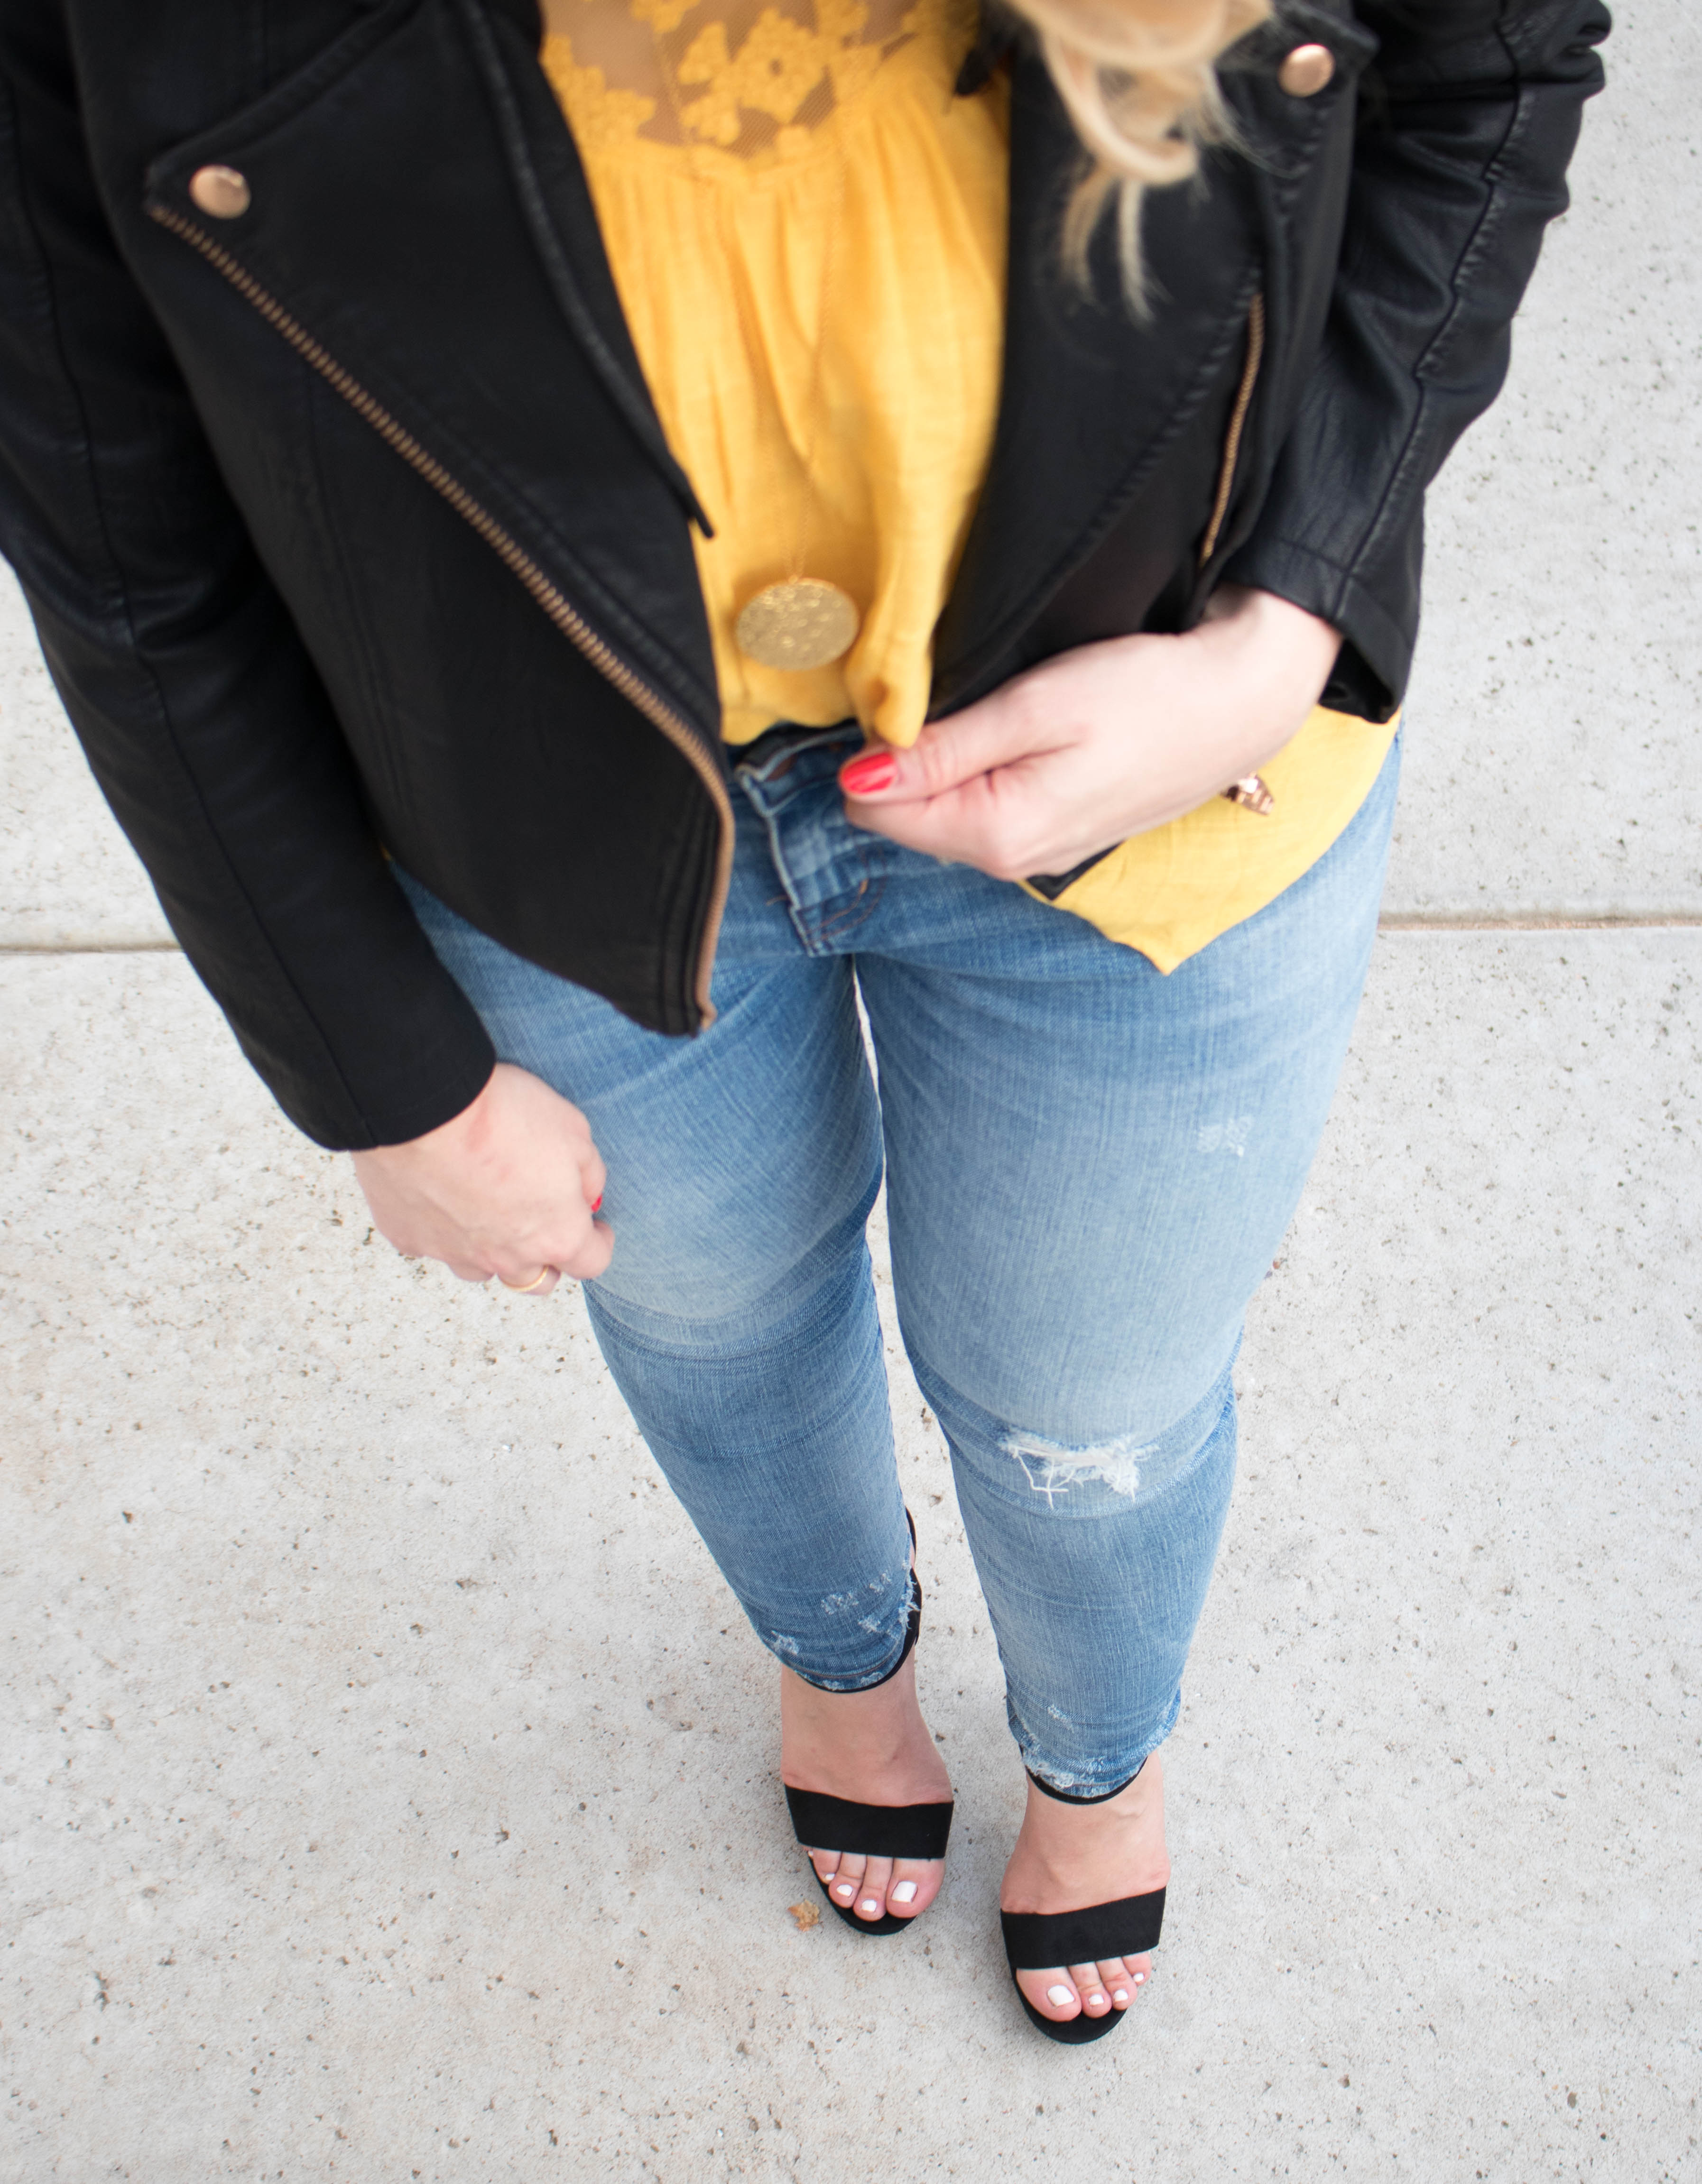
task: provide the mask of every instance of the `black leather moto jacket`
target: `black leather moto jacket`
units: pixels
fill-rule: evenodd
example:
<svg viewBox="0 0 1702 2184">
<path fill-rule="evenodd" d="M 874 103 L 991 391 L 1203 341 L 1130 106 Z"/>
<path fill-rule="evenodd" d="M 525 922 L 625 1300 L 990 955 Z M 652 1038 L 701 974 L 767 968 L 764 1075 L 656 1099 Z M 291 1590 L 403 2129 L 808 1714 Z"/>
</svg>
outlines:
<svg viewBox="0 0 1702 2184">
<path fill-rule="evenodd" d="M 485 932 L 668 1034 L 701 1027 L 732 834 L 715 677 L 689 525 L 712 521 L 666 445 L 622 318 L 574 144 L 538 64 L 535 0 L 0 0 L 0 541 L 25 586 L 50 667 L 98 776 L 190 958 L 287 1113 L 321 1144 L 354 1148 L 416 1136 L 466 1106 L 492 1066 L 485 1032 L 427 944 L 387 866 L 386 850 Z M 1058 219 L 1080 155 L 1042 65 L 1013 47 L 1008 329 L 992 463 L 935 646 L 933 712 L 945 715 L 1060 649 L 1123 632 L 1188 627 L 1220 580 L 1269 588 L 1331 621 L 1345 638 L 1327 702 L 1381 720 L 1399 702 L 1416 630 L 1423 493 L 1447 451 L 1502 382 L 1511 319 L 1553 214 L 1609 18 L 1598 0 L 1279 0 L 1279 16 L 1228 56 L 1222 74 L 1241 136 L 1192 186 L 1150 195 L 1144 225 L 1154 305 L 1144 321 L 1121 304 L 1108 247 L 1085 297 L 1059 270 Z M 1309 96 L 1283 87 L 1282 61 L 1303 42 L 1327 47 L 1334 72 Z M 200 208 L 191 179 L 209 165 L 237 170 L 216 214 Z"/>
</svg>

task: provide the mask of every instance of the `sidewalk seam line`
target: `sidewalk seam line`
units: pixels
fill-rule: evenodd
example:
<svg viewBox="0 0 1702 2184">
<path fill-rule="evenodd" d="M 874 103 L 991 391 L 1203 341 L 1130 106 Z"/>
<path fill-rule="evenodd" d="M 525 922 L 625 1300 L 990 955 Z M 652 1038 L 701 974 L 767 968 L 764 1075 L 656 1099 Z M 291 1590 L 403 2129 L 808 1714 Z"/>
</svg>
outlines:
<svg viewBox="0 0 1702 2184">
<path fill-rule="evenodd" d="M 1485 912 L 1387 913 L 1379 919 L 1380 932 L 1454 932 L 1682 929 L 1702 927 L 1702 911 L 1656 911 L 1634 912 Z"/>
<path fill-rule="evenodd" d="M 1387 913 L 1379 919 L 1380 933 L 1454 933 L 1674 930 L 1702 928 L 1702 911 L 1578 914 L 1563 912 L 1497 913 Z M 108 956 L 157 953 L 181 954 L 176 940 L 151 939 L 125 941 L 14 941 L 0 939 L 0 956 Z"/>
</svg>

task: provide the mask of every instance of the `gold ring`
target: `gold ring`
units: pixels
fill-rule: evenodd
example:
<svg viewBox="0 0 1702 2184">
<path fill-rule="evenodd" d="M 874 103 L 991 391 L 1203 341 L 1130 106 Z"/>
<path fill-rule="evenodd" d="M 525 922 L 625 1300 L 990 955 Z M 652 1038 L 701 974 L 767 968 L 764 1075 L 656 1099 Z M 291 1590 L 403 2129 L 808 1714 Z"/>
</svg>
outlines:
<svg viewBox="0 0 1702 2184">
<path fill-rule="evenodd" d="M 530 1293 L 537 1291 L 542 1284 L 556 1269 L 546 1263 L 531 1281 L 522 1284 L 511 1283 L 499 1274 L 498 1279 L 505 1288 L 515 1293 Z"/>
</svg>

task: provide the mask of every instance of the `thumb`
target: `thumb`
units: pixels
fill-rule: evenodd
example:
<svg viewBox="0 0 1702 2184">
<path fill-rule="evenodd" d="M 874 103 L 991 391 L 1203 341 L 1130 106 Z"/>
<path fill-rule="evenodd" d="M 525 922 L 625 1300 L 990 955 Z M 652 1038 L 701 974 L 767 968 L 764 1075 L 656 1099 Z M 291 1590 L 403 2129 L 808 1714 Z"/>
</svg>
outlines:
<svg viewBox="0 0 1702 2184">
<path fill-rule="evenodd" d="M 999 693 L 957 714 L 924 726 L 915 745 L 903 750 L 879 745 L 867 749 L 840 769 L 839 783 L 846 797 L 853 801 L 882 805 L 924 800 L 938 796 L 1017 758 L 1031 754 L 1036 747 L 1033 722 L 1024 723 L 1015 707 L 1002 704 Z"/>
</svg>

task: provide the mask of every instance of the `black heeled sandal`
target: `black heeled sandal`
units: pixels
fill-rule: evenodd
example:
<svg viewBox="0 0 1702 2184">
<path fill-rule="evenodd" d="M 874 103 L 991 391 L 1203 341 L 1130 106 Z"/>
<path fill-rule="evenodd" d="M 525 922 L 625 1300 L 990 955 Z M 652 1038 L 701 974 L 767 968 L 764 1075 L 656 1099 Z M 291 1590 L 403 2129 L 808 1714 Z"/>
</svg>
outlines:
<svg viewBox="0 0 1702 2184">
<path fill-rule="evenodd" d="M 831 1848 L 841 1853 L 925 1861 L 945 1858 L 955 1804 L 951 1800 L 899 1807 L 877 1806 L 783 1786 L 796 1839 L 806 1849 Z M 913 1922 L 888 1912 L 873 1922 L 857 1918 L 854 1910 L 836 1903 L 812 1863 L 812 1874 L 825 1901 L 843 1923 L 862 1935 L 879 1936 L 901 1931 Z M 921 1627 L 922 1590 L 912 1571 L 912 1594 L 904 1646 L 891 1671 L 867 1689 L 876 1689 L 896 1676 L 915 1649 Z M 913 1546 L 916 1536 L 913 1518 L 906 1513 Z"/>
<path fill-rule="evenodd" d="M 1107 2036 L 1130 2012 L 1112 2008 L 1102 2017 L 1090 2018 L 1083 2009 L 1074 2019 L 1061 2021 L 1048 2019 L 1034 2006 L 1015 1980 L 1018 1970 L 1038 1970 L 1143 1954 L 1158 1946 L 1161 1932 L 1165 1889 L 1074 1911 L 1052 1914 L 1001 1913 L 1001 1926 L 1013 1986 L 1031 2022 L 1046 2036 L 1063 2044 L 1081 2044 Z"/>
</svg>

